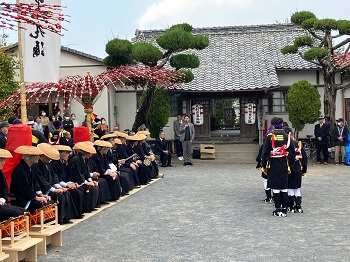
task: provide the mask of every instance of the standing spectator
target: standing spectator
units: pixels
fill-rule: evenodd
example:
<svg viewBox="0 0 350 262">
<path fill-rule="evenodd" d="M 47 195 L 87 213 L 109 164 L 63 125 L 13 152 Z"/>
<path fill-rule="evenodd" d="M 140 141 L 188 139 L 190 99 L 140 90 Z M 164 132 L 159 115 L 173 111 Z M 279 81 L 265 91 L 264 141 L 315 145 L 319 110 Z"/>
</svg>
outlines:
<svg viewBox="0 0 350 262">
<path fill-rule="evenodd" d="M 62 121 L 61 110 L 59 109 L 58 108 L 55 114 L 55 120 L 57 120 Z"/>
<path fill-rule="evenodd" d="M 9 123 L 5 121 L 1 123 L 0 124 L 0 147 L 1 149 L 5 149 L 7 140 L 7 138 Z"/>
<path fill-rule="evenodd" d="M 34 123 L 34 118 L 32 116 L 28 116 L 28 117 L 27 125 L 31 128 L 32 136 L 32 146 L 36 146 L 41 143 L 47 143 L 48 141 L 45 137 L 42 132 L 39 131 L 34 129 L 35 121 Z"/>
<path fill-rule="evenodd" d="M 194 125 L 190 122 L 190 118 L 187 114 L 184 118 L 185 121 L 182 124 L 180 128 L 180 132 L 181 136 L 180 135 L 180 140 L 182 143 L 184 162 L 183 166 L 189 165 L 193 165 L 191 161 L 191 146 L 193 142 L 193 140 L 195 136 L 195 132 Z"/>
<path fill-rule="evenodd" d="M 43 127 L 41 121 L 41 119 L 38 115 L 36 118 L 35 116 L 35 121 L 33 127 L 33 129 L 38 131 L 42 133 L 43 133 Z"/>
<path fill-rule="evenodd" d="M 55 117 L 54 114 L 51 118 L 51 120 L 48 124 L 48 129 L 49 133 L 47 134 L 51 133 L 54 133 L 56 129 L 54 125 L 54 123 L 56 120 L 55 121 Z"/>
<path fill-rule="evenodd" d="M 174 137 L 176 149 L 176 153 L 179 160 L 182 161 L 183 159 L 183 152 L 182 143 L 180 140 L 180 136 L 181 136 L 180 132 L 180 128 L 182 124 L 183 120 L 182 119 L 182 114 L 178 114 L 177 118 L 178 119 L 173 122 Z"/>
<path fill-rule="evenodd" d="M 80 124 L 78 120 L 76 119 L 76 115 L 77 114 L 73 113 L 71 115 L 72 122 L 73 120 L 74 127 L 76 127 L 80 126 Z"/>
<path fill-rule="evenodd" d="M 347 142 L 348 136 L 348 130 L 344 125 L 344 119 L 340 117 L 337 121 L 337 126 L 333 129 L 332 136 L 334 142 L 335 150 L 335 164 L 338 165 L 339 163 L 339 153 L 341 150 L 341 163 L 345 165 L 345 147 Z"/>
<path fill-rule="evenodd" d="M 328 137 L 330 128 L 328 124 L 323 121 L 325 121 L 323 115 L 320 115 L 318 118 L 319 124 L 316 124 L 314 130 L 315 139 L 315 143 L 317 151 L 317 161 L 319 165 L 323 162 L 326 166 L 328 163 L 328 157 L 329 155 L 327 146 L 328 142 Z M 321 156 L 321 152 L 322 151 L 323 156 L 323 160 L 322 162 Z"/>
<path fill-rule="evenodd" d="M 167 144 L 165 140 L 165 135 L 163 131 L 160 131 L 159 136 L 160 137 L 156 139 L 155 144 L 155 153 L 156 155 L 160 155 L 160 160 L 162 164 L 161 166 L 164 167 L 171 167 L 171 154 L 169 150 L 167 148 Z"/>
<path fill-rule="evenodd" d="M 48 127 L 49 123 L 49 119 L 50 120 L 48 116 L 47 116 L 45 111 L 41 111 L 41 123 L 45 137 L 48 138 L 49 131 Z"/>
<path fill-rule="evenodd" d="M 108 125 L 106 125 L 106 121 L 105 118 L 101 118 L 101 129 L 106 135 L 108 131 Z"/>
<path fill-rule="evenodd" d="M 65 113 L 63 122 L 62 123 L 64 130 L 68 132 L 72 133 L 74 125 L 73 121 L 70 118 L 70 117 L 68 113 Z"/>
<path fill-rule="evenodd" d="M 101 125 L 101 120 L 97 118 L 96 118 L 94 122 L 94 132 L 97 137 L 95 137 L 95 140 L 99 140 L 104 134 L 105 136 L 105 132 L 103 130 L 102 132 Z"/>
</svg>

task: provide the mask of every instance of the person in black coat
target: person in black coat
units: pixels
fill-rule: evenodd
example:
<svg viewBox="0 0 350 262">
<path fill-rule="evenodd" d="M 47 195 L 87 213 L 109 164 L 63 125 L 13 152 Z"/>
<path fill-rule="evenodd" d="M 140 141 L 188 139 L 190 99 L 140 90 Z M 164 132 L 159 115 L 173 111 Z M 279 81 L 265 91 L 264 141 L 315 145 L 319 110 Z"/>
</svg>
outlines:
<svg viewBox="0 0 350 262">
<path fill-rule="evenodd" d="M 282 127 L 283 119 L 275 117 L 271 119 L 271 124 L 273 127 L 273 131 L 266 138 L 262 152 L 261 161 L 261 165 L 268 178 L 267 187 L 271 188 L 273 192 L 276 210 L 271 213 L 275 216 L 283 217 L 287 216 L 288 198 L 288 176 L 291 166 L 295 164 L 295 151 L 293 143 L 291 143 L 291 139 L 285 132 Z"/>
<path fill-rule="evenodd" d="M 72 134 L 74 126 L 74 124 L 72 120 L 70 119 L 70 115 L 67 113 L 65 113 L 64 118 L 62 122 L 62 123 L 64 130 Z"/>
<path fill-rule="evenodd" d="M 72 179 L 70 176 L 68 168 L 68 161 L 69 155 L 72 151 L 71 147 L 60 145 L 53 145 L 60 153 L 60 160 L 52 160 L 49 165 L 52 167 L 53 171 L 58 178 L 61 186 L 68 189 L 72 197 L 77 213 L 77 218 L 82 218 L 84 211 L 84 191 L 82 187 L 72 181 Z"/>
<path fill-rule="evenodd" d="M 38 163 L 39 157 L 42 153 L 42 152 L 39 148 L 31 146 L 19 146 L 15 151 L 16 153 L 23 154 L 23 158 L 21 159 L 19 163 L 14 169 L 11 175 L 10 194 L 11 192 L 11 204 L 25 208 L 27 211 L 31 212 L 53 203 L 50 196 L 43 194 L 37 181 L 35 175 L 31 173 L 31 168 L 33 164 Z"/>
<path fill-rule="evenodd" d="M 89 157 L 91 153 L 96 153 L 95 149 L 91 146 L 89 146 L 83 142 L 78 142 L 73 148 L 80 151 L 69 161 L 68 168 L 70 176 L 71 174 L 72 182 L 76 183 L 84 189 L 84 211 L 89 212 L 94 211 L 99 199 L 99 189 L 98 182 L 92 180 L 90 174 L 88 165 L 86 161 Z"/>
<path fill-rule="evenodd" d="M 328 124 L 323 121 L 325 121 L 323 115 L 320 115 L 318 118 L 319 123 L 315 126 L 314 130 L 316 150 L 317 154 L 317 160 L 318 164 L 321 164 L 322 162 L 326 165 L 328 164 L 328 158 L 329 156 L 327 144 L 328 144 L 328 139 L 330 128 Z M 323 162 L 322 160 L 321 155 L 321 151 L 323 155 Z"/>
<path fill-rule="evenodd" d="M 7 139 L 7 135 L 8 133 L 9 123 L 5 121 L 0 123 L 0 147 L 1 149 L 5 149 L 6 147 Z"/>
<path fill-rule="evenodd" d="M 345 147 L 347 143 L 348 137 L 348 129 L 344 124 L 344 119 L 340 117 L 337 121 L 337 126 L 333 128 L 332 137 L 335 148 L 335 165 L 339 164 L 339 154 L 341 151 L 341 163 L 345 165 L 345 151 L 346 153 Z"/>
<path fill-rule="evenodd" d="M 155 154 L 160 156 L 160 160 L 162 164 L 161 166 L 164 167 L 171 167 L 171 154 L 169 150 L 167 148 L 167 144 L 165 139 L 165 135 L 163 131 L 160 131 L 159 136 L 156 140 L 155 143 Z"/>
<path fill-rule="evenodd" d="M 12 156 L 10 152 L 6 150 L 2 149 L 0 149 L 0 222 L 8 219 L 11 217 L 19 217 L 17 216 L 23 215 L 26 210 L 24 208 L 16 206 L 11 205 L 7 203 L 9 195 L 8 187 L 7 184 L 6 179 L 2 171 L 5 161 L 6 158 L 11 158 Z"/>
<path fill-rule="evenodd" d="M 33 165 L 31 169 L 32 173 L 35 175 L 42 192 L 44 192 L 51 197 L 51 199 L 58 203 L 58 223 L 63 224 L 68 223 L 71 219 L 78 216 L 75 206 L 70 193 L 67 188 L 62 187 L 58 178 L 55 174 L 52 168 L 49 164 L 51 160 L 59 160 L 59 154 L 58 150 L 53 148 L 51 145 L 42 143 L 37 146 L 42 150 L 44 154 L 40 155 L 38 163 Z"/>
</svg>

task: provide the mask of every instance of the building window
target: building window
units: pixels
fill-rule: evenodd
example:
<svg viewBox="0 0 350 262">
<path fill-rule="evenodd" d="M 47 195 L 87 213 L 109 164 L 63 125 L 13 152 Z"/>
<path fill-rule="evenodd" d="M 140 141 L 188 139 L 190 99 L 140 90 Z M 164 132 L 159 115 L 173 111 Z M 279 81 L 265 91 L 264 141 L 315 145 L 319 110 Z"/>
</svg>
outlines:
<svg viewBox="0 0 350 262">
<path fill-rule="evenodd" d="M 169 93 L 169 98 L 171 110 L 170 114 L 172 115 L 170 116 L 177 116 L 177 114 L 181 113 L 180 107 L 179 106 L 179 102 L 178 95 L 173 93 Z"/>
<path fill-rule="evenodd" d="M 277 91 L 272 93 L 272 96 L 270 96 L 270 113 L 286 113 L 286 97 L 287 91 Z"/>
</svg>

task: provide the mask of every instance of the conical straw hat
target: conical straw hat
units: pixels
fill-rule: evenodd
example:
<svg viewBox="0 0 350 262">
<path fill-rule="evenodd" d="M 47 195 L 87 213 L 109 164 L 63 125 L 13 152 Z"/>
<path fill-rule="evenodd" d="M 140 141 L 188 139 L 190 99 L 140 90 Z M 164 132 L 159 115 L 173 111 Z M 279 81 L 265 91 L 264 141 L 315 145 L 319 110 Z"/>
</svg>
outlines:
<svg viewBox="0 0 350 262">
<path fill-rule="evenodd" d="M 107 148 L 111 148 L 112 146 L 112 144 L 110 142 L 102 140 L 96 140 L 94 143 L 95 146 L 105 147 Z"/>
<path fill-rule="evenodd" d="M 66 151 L 70 152 L 72 151 L 71 147 L 64 145 L 53 145 L 53 147 L 59 151 Z"/>
<path fill-rule="evenodd" d="M 115 134 L 119 137 L 127 138 L 128 136 L 128 134 L 122 132 L 116 131 L 113 133 Z"/>
<path fill-rule="evenodd" d="M 122 144 L 121 140 L 117 138 L 114 138 L 114 142 L 117 144 Z"/>
<path fill-rule="evenodd" d="M 142 139 L 140 140 L 144 140 L 148 137 L 144 134 L 138 134 L 138 136 Z"/>
<path fill-rule="evenodd" d="M 146 130 L 142 130 L 144 131 L 139 131 L 135 134 L 139 135 L 137 134 L 142 134 L 147 136 L 150 135 L 150 132 Z"/>
<path fill-rule="evenodd" d="M 82 142 L 87 144 L 88 145 L 92 146 L 93 148 L 94 144 L 94 143 L 90 141 L 82 141 Z"/>
<path fill-rule="evenodd" d="M 44 155 L 53 160 L 59 160 L 60 158 L 59 151 L 52 146 L 52 145 L 45 143 L 41 143 L 36 146 L 41 149 Z"/>
<path fill-rule="evenodd" d="M 22 145 L 24 146 L 20 146 L 14 150 L 14 152 L 25 155 L 39 155 L 43 154 L 42 150 L 40 148 L 33 146 L 28 146 Z"/>
<path fill-rule="evenodd" d="M 127 138 L 125 139 L 133 141 L 139 141 L 143 139 L 141 137 L 137 135 L 132 135 L 134 136 L 127 136 Z"/>
<path fill-rule="evenodd" d="M 11 153 L 10 152 L 10 151 L 4 149 L 0 149 L 0 158 L 11 158 L 13 157 Z"/>
<path fill-rule="evenodd" d="M 115 133 L 109 133 L 111 134 L 107 134 L 101 137 L 100 140 L 103 140 L 109 138 L 116 138 L 119 136 Z"/>
<path fill-rule="evenodd" d="M 77 149 L 82 150 L 89 153 L 94 154 L 96 153 L 96 151 L 94 147 L 86 143 L 86 141 L 84 142 L 79 142 L 74 145 L 73 149 Z"/>
</svg>

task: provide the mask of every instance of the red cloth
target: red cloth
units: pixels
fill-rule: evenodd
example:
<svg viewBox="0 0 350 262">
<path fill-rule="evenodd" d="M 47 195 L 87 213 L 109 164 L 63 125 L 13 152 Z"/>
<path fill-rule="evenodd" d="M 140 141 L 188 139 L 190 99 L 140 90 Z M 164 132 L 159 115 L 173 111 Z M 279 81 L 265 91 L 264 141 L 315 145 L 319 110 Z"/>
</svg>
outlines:
<svg viewBox="0 0 350 262">
<path fill-rule="evenodd" d="M 11 177 L 12 172 L 16 166 L 20 161 L 22 154 L 18 154 L 13 151 L 18 147 L 22 145 L 26 145 L 28 146 L 32 145 L 32 133 L 30 127 L 19 124 L 16 125 L 11 125 L 9 128 L 7 138 L 6 149 L 10 151 L 13 156 L 14 157 L 6 159 L 3 169 L 3 172 L 6 178 L 7 184 L 10 189 Z"/>
<path fill-rule="evenodd" d="M 89 130 L 88 128 L 83 126 L 78 126 L 80 127 L 74 127 L 73 130 L 74 144 L 85 141 L 90 141 L 90 137 Z"/>
</svg>

